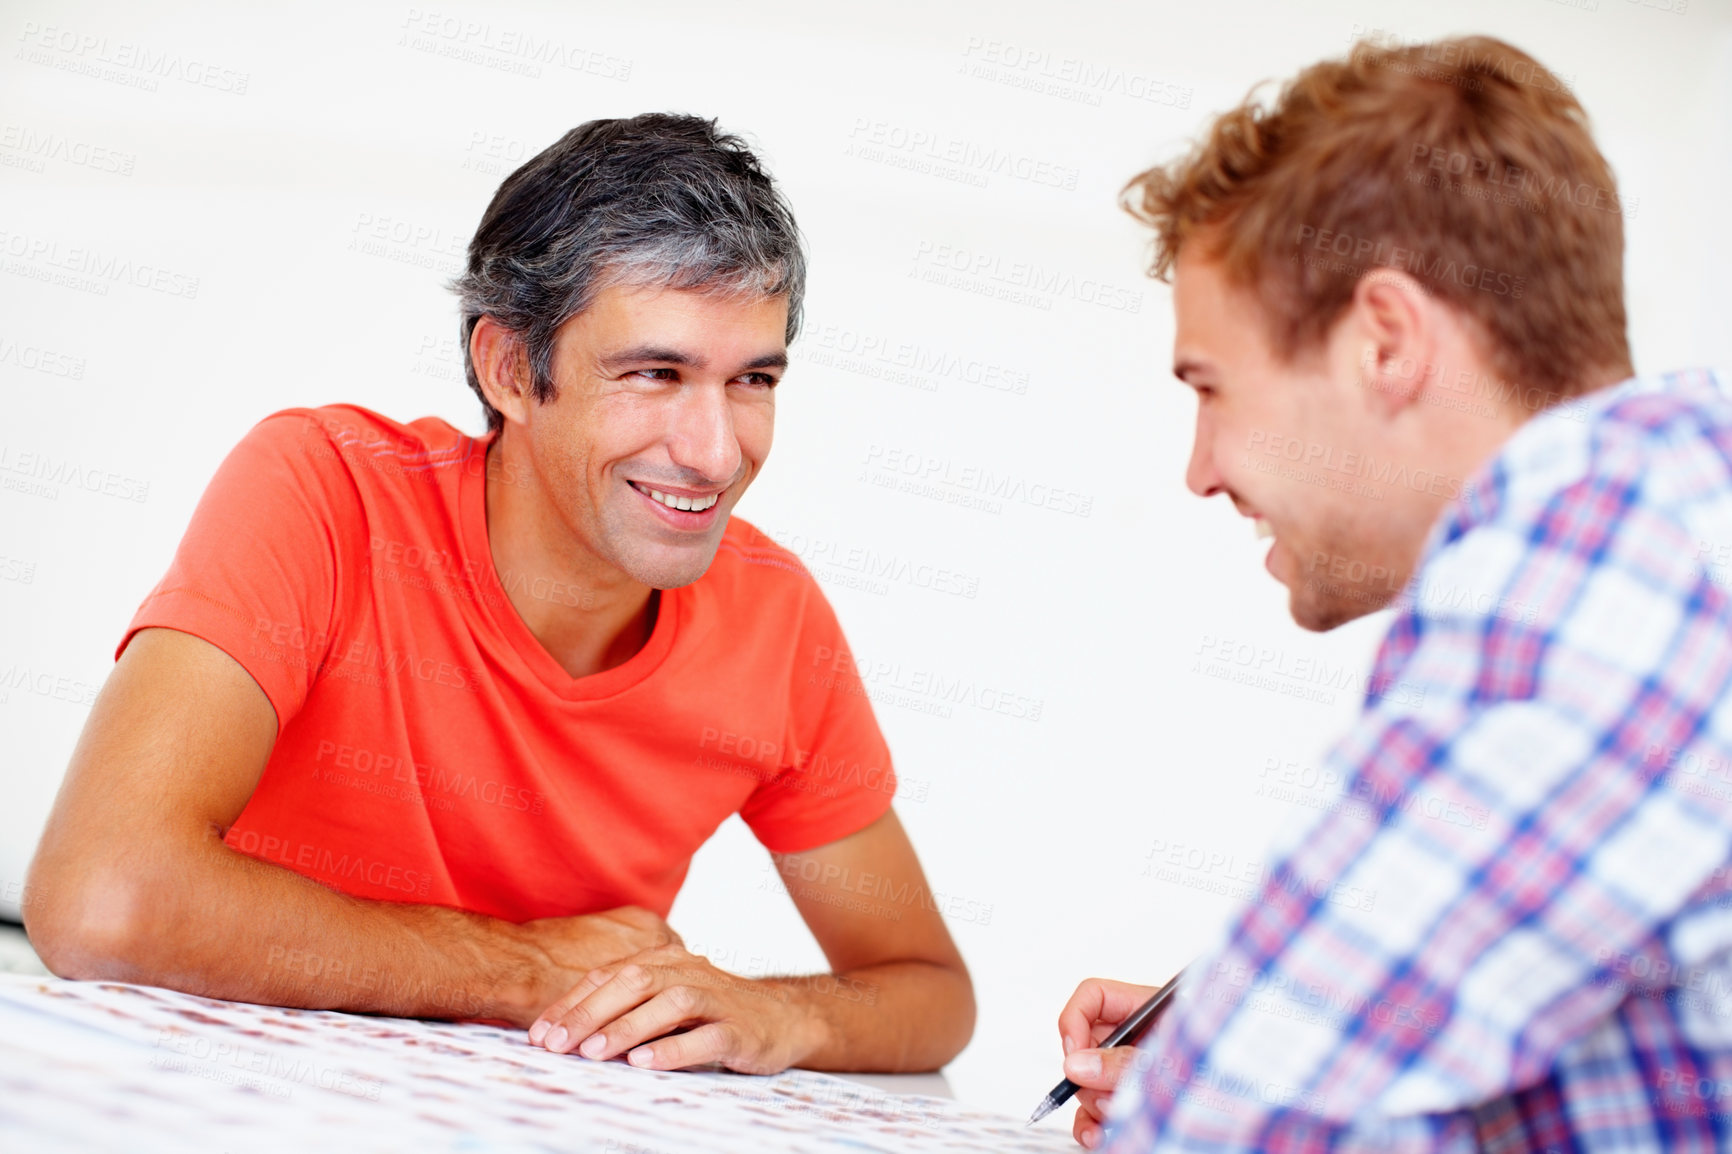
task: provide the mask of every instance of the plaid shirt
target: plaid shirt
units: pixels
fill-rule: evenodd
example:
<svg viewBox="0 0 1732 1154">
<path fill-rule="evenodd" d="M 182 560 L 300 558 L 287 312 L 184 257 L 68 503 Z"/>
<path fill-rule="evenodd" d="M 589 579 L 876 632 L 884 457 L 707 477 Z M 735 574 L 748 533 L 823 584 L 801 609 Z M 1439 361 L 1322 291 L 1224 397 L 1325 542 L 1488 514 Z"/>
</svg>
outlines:
<svg viewBox="0 0 1732 1154">
<path fill-rule="evenodd" d="M 1344 796 L 1286 831 L 1258 897 L 1235 920 L 1222 947 L 1193 967 L 1182 996 L 1142 1049 L 1112 1103 L 1109 1151 L 1694 1151 L 1732 1148 L 1732 407 L 1709 372 L 1627 382 L 1535 416 L 1519 429 L 1432 531 L 1415 578 L 1399 597 L 1357 724 L 1328 756 Z"/>
</svg>

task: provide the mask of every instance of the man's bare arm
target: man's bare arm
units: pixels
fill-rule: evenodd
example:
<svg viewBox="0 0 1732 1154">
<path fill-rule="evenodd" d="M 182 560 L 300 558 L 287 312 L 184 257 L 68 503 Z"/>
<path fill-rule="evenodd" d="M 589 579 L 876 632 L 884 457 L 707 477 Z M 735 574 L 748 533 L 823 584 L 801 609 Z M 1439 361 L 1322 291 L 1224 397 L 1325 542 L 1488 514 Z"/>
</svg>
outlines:
<svg viewBox="0 0 1732 1154">
<path fill-rule="evenodd" d="M 800 1063 L 809 1069 L 901 1072 L 935 1070 L 956 1057 L 973 1033 L 976 1009 L 971 979 L 941 914 L 939 899 L 930 892 L 914 847 L 893 810 L 864 830 L 806 854 L 774 857 L 794 902 L 845 988 L 876 990 L 871 1003 L 832 991 L 822 979 L 771 979 L 793 985 L 826 1023 L 825 1042 Z"/>
<path fill-rule="evenodd" d="M 649 951 L 593 972 L 545 1012 L 530 1030 L 530 1041 L 560 1053 L 574 1050 L 596 1060 L 625 1053 L 633 1064 L 666 1070 L 716 1062 L 745 1073 L 775 1073 L 792 1065 L 825 1070 L 902 1072 L 935 1070 L 957 1055 L 972 1034 L 975 1012 L 972 984 L 903 828 L 892 811 L 859 832 L 808 853 L 774 857 L 794 901 L 834 969 L 830 974 L 793 977 L 748 978 L 732 975 L 674 945 Z"/>
<path fill-rule="evenodd" d="M 23 909 L 32 943 L 50 969 L 63 976 L 140 982 L 257 1003 L 430 1017 L 498 1019 L 524 1026 L 591 968 L 670 940 L 671 932 L 655 914 L 637 909 L 518 925 L 454 909 L 351 898 L 289 870 L 233 851 L 220 840 L 256 788 L 276 739 L 276 712 L 256 682 L 226 653 L 199 638 L 168 629 L 146 629 L 133 638 L 93 706 L 31 867 Z"/>
</svg>

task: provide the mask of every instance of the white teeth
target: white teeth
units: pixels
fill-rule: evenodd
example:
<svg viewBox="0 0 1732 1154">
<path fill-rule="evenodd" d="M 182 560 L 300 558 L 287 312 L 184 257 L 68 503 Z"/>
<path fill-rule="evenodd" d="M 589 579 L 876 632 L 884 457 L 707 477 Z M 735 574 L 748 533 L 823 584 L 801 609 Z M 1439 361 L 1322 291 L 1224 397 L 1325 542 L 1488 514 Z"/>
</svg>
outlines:
<svg viewBox="0 0 1732 1154">
<path fill-rule="evenodd" d="M 684 511 L 703 512 L 718 502 L 720 494 L 713 494 L 707 497 L 695 498 L 664 493 L 643 485 L 640 489 L 655 500 L 669 507 Z"/>
</svg>

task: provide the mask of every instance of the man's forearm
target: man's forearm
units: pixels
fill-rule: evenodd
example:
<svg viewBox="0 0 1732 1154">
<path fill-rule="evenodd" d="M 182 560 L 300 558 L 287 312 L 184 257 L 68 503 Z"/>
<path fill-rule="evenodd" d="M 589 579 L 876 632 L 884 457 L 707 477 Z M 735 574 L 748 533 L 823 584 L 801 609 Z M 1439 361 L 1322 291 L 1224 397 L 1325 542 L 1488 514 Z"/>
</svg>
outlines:
<svg viewBox="0 0 1732 1154">
<path fill-rule="evenodd" d="M 235 853 L 214 838 L 176 856 L 174 867 L 153 872 L 145 865 L 121 882 L 113 868 L 73 884 L 61 875 L 34 899 L 37 915 L 81 924 L 84 932 L 58 936 L 73 943 L 44 956 L 58 972 L 75 977 L 96 977 L 163 985 L 211 996 L 269 1004 L 439 1018 L 494 1018 L 523 1024 L 533 1017 L 549 985 L 549 957 L 526 930 L 506 922 L 449 908 L 365 900 L 343 895 L 289 870 Z"/>
<path fill-rule="evenodd" d="M 785 991 L 792 1002 L 804 1010 L 816 1027 L 814 1047 L 794 1064 L 814 1070 L 870 1070 L 886 1072 L 920 1072 L 938 1069 L 957 1055 L 972 1034 L 975 1012 L 972 985 L 965 971 L 928 962 L 902 961 L 873 965 L 844 973 L 762 979 L 762 984 L 772 990 Z"/>
</svg>

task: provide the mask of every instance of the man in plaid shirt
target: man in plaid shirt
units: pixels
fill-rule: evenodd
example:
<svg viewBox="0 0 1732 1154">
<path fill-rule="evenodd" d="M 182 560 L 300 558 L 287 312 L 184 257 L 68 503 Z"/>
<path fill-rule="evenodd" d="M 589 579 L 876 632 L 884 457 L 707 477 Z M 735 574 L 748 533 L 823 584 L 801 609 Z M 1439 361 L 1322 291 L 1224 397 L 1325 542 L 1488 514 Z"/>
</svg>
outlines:
<svg viewBox="0 0 1732 1154">
<path fill-rule="evenodd" d="M 1199 394 L 1196 442 L 1186 481 L 1201 496 L 1223 493 L 1274 535 L 1267 567 L 1289 588 L 1294 619 L 1319 631 L 1386 605 L 1396 608 L 1359 721 L 1328 757 L 1347 796 L 1285 831 L 1266 882 L 1219 947 L 1188 970 L 1175 1007 L 1135 1052 L 1095 1047 L 1152 990 L 1094 979 L 1081 986 L 1060 1017 L 1068 1076 L 1081 1084 L 1076 1137 L 1112 1151 L 1704 1150 L 1732 1148 L 1732 404 L 1707 372 L 1632 380 L 1622 297 L 1620 202 L 1576 100 L 1532 59 L 1499 41 L 1472 39 L 1393 48 L 1370 45 L 1301 73 L 1270 108 L 1247 106 L 1222 117 L 1193 156 L 1133 180 L 1126 201 L 1156 232 L 1155 274 L 1174 282 L 1177 375 Z"/>
</svg>

